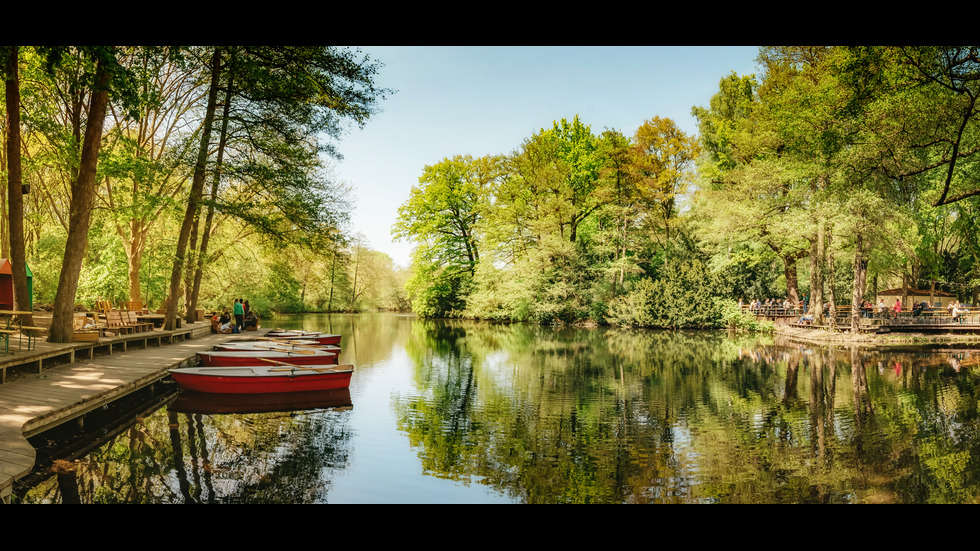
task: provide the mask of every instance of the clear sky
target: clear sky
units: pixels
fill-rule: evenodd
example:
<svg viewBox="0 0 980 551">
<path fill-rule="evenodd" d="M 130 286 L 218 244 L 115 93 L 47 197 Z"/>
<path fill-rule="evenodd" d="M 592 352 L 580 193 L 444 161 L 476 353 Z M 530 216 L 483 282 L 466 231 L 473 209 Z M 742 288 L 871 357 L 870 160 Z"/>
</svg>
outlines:
<svg viewBox="0 0 980 551">
<path fill-rule="evenodd" d="M 383 64 L 375 83 L 397 91 L 379 104 L 381 111 L 369 120 L 363 130 L 354 126 L 337 144 L 344 159 L 333 163 L 333 175 L 354 189 L 353 231 L 365 235 L 369 247 L 389 254 L 398 265 L 409 266 L 412 243 L 392 243 L 390 232 L 399 206 L 407 200 L 424 167 L 456 155 L 506 154 L 518 149 L 523 140 L 557 120 L 577 116 L 597 134 L 609 127 L 629 136 L 645 121 L 655 116 L 671 118 L 689 135 L 698 133 L 690 108 L 707 105 L 721 78 L 734 71 L 739 74 L 757 73 L 757 46 L 652 46 L 646 47 L 590 46 L 521 47 L 515 46 L 388 46 L 358 48 Z"/>
</svg>

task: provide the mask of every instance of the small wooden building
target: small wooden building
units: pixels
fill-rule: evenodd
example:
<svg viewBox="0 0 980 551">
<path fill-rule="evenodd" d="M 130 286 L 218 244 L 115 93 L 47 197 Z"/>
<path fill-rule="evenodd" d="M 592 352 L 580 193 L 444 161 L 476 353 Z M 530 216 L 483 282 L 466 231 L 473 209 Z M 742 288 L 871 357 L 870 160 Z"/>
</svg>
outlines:
<svg viewBox="0 0 980 551">
<path fill-rule="evenodd" d="M 14 309 L 14 292 L 11 265 L 9 259 L 4 258 L 0 260 L 0 309 L 10 310 Z M 30 303 L 26 308 L 33 311 L 32 271 L 26 265 L 27 277 L 28 295 Z"/>
<path fill-rule="evenodd" d="M 947 307 L 950 302 L 956 300 L 956 295 L 948 292 L 938 290 L 934 291 L 917 289 L 907 289 L 905 293 L 907 295 L 906 299 L 903 303 L 903 309 L 910 309 L 912 305 L 924 301 L 933 307 L 939 307 L 943 308 Z M 896 288 L 878 292 L 878 298 L 884 299 L 886 305 L 890 308 L 894 305 L 895 300 L 903 297 L 903 288 Z"/>
</svg>

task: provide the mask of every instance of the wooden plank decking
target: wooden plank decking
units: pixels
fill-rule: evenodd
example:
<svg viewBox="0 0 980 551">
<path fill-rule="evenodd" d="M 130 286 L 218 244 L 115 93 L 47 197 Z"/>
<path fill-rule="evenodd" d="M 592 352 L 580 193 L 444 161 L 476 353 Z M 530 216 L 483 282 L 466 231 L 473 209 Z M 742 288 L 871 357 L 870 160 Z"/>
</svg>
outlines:
<svg viewBox="0 0 980 551">
<path fill-rule="evenodd" d="M 188 362 L 200 351 L 211 349 L 215 344 L 241 335 L 212 335 L 207 324 L 192 324 L 173 332 L 161 330 L 100 340 L 96 342 L 58 344 L 38 342 L 35 350 L 18 350 L 16 338 L 11 340 L 11 355 L 0 356 L 0 373 L 15 366 L 29 366 L 30 372 L 0 385 L 0 502 L 9 502 L 13 481 L 30 473 L 35 461 L 35 449 L 26 441 L 28 437 L 75 418 L 165 377 L 168 369 Z"/>
</svg>

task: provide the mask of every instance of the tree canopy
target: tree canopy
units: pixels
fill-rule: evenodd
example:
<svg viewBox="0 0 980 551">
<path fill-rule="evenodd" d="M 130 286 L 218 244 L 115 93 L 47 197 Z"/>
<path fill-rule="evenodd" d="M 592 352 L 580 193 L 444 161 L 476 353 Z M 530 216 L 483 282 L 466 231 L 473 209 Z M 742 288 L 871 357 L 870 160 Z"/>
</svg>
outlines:
<svg viewBox="0 0 980 551">
<path fill-rule="evenodd" d="M 170 315 L 191 316 L 199 301 L 209 310 L 228 308 L 232 298 L 251 294 L 256 311 L 323 309 L 329 302 L 353 309 L 404 306 L 402 297 L 383 292 L 350 301 L 350 185 L 332 178 L 330 161 L 339 157 L 337 143 L 349 125 L 366 125 L 389 91 L 373 83 L 381 64 L 352 48 L 300 46 L 260 47 L 167 47 L 49 46 L 3 48 L 8 78 L 4 143 L 23 160 L 20 177 L 4 157 L 5 181 L 23 183 L 23 210 L 6 200 L 0 222 L 0 239 L 6 256 L 20 246 L 34 274 L 34 303 L 42 309 L 53 308 L 50 340 L 71 340 L 73 311 L 104 299 L 122 307 L 135 302 L 154 309 L 171 305 Z M 332 278 L 313 289 L 302 286 L 292 296 L 273 302 L 265 297 L 272 282 L 295 276 L 302 268 L 283 261 L 292 253 L 308 275 L 329 265 Z M 397 281 L 398 266 L 379 263 Z M 23 220 L 22 236 L 16 223 Z"/>
<path fill-rule="evenodd" d="M 452 309 L 427 309 L 425 315 L 453 315 L 559 323 L 610 323 L 669 327 L 730 325 L 729 306 L 739 299 L 806 300 L 816 317 L 833 320 L 837 304 L 855 304 L 874 298 L 881 286 L 951 290 L 963 300 L 976 303 L 980 280 L 971 215 L 980 192 L 973 173 L 978 159 L 976 47 L 875 47 L 784 46 L 759 48 L 759 75 L 720 75 L 719 87 L 706 106 L 691 107 L 700 133 L 686 136 L 674 121 L 655 115 L 630 133 L 610 128 L 597 136 L 577 114 L 531 136 L 504 158 L 494 183 L 469 196 L 466 210 L 478 214 L 467 231 L 479 242 L 479 257 L 466 258 L 467 285 L 443 286 L 439 292 Z M 439 202 L 432 197 L 422 206 L 415 193 L 400 211 L 395 234 L 417 243 L 416 275 L 410 292 L 419 297 L 442 284 L 432 275 L 461 261 L 459 235 L 453 244 L 435 239 L 437 231 L 416 221 L 443 224 L 429 210 Z M 857 308 L 850 325 L 857 330 Z"/>
</svg>

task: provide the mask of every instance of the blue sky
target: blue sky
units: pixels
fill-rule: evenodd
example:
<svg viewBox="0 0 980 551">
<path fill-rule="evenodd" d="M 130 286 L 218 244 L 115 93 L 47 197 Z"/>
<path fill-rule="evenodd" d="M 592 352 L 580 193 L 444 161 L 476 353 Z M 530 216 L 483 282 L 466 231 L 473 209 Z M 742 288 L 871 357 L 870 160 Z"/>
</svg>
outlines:
<svg viewBox="0 0 980 551">
<path fill-rule="evenodd" d="M 646 47 L 590 46 L 521 47 L 515 46 L 363 46 L 358 49 L 384 64 L 375 80 L 379 86 L 398 90 L 380 103 L 381 111 L 369 120 L 363 130 L 353 127 L 337 144 L 345 159 L 333 162 L 334 177 L 352 186 L 354 195 L 353 231 L 364 235 L 370 248 L 388 253 L 398 265 L 409 266 L 412 243 L 392 243 L 390 233 L 399 206 L 407 200 L 424 167 L 456 155 L 479 156 L 510 153 L 534 133 L 560 119 L 577 116 L 597 134 L 609 127 L 630 136 L 645 121 L 655 116 L 671 118 L 687 133 L 696 135 L 696 121 L 691 115 L 692 106 L 705 105 L 717 90 L 720 79 L 731 72 L 745 74 L 756 73 L 757 46 L 650 46 Z"/>
</svg>

